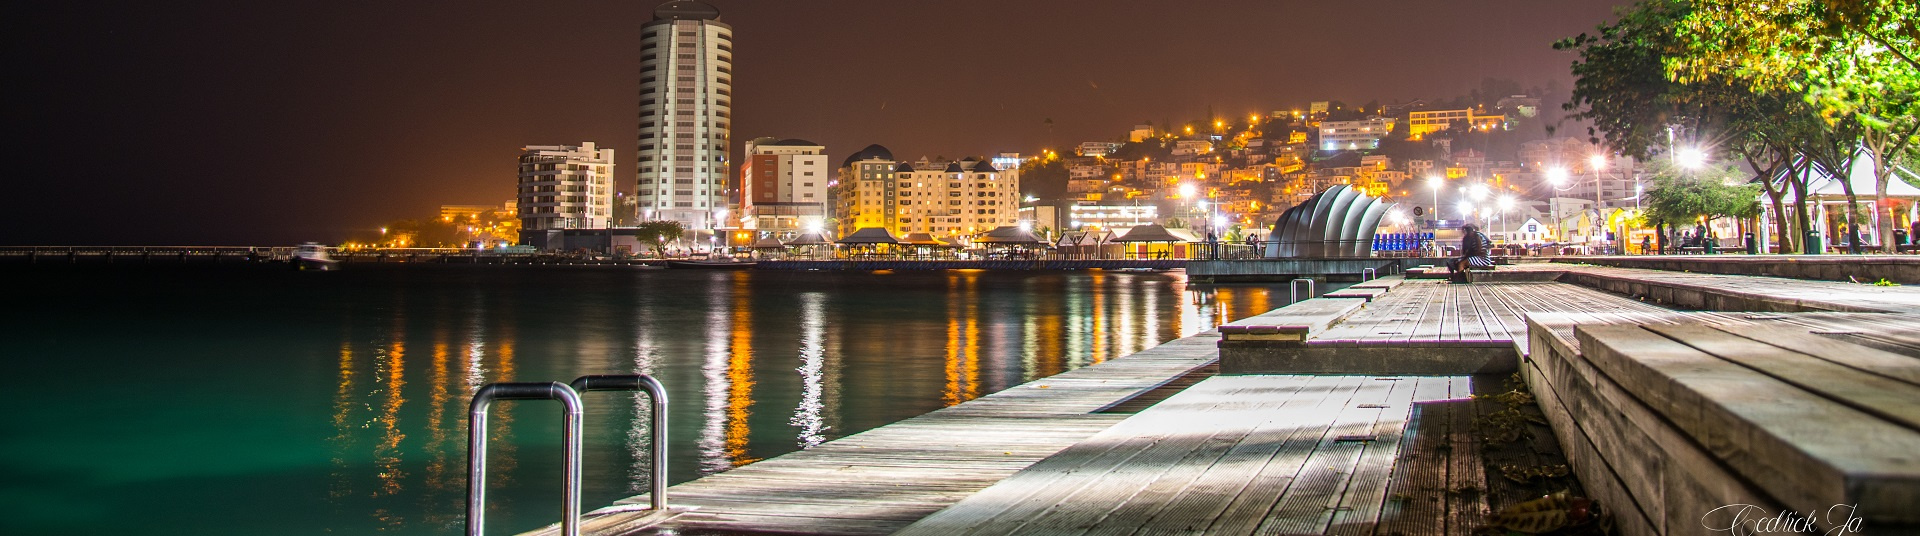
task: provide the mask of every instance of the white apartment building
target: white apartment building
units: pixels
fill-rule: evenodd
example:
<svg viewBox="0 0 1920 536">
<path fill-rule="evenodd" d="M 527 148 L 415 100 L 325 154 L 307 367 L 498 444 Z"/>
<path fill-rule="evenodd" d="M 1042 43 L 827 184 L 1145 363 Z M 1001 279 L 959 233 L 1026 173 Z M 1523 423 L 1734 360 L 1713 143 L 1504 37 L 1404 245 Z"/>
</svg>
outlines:
<svg viewBox="0 0 1920 536">
<path fill-rule="evenodd" d="M 798 139 L 780 139 L 768 137 L 747 141 L 745 159 L 742 164 L 740 210 L 738 222 L 745 228 L 753 229 L 767 236 L 790 238 L 811 225 L 823 223 L 830 213 L 828 196 L 830 182 L 834 179 L 828 170 L 824 145 Z"/>
<path fill-rule="evenodd" d="M 1076 149 L 1076 155 L 1084 157 L 1103 157 L 1107 156 L 1119 148 L 1121 144 L 1109 142 L 1090 141 L 1079 144 Z"/>
<path fill-rule="evenodd" d="M 602 228 L 611 226 L 613 178 L 615 152 L 611 149 L 599 149 L 594 142 L 584 142 L 580 145 L 525 146 L 518 160 L 518 194 L 515 202 L 524 231 L 539 231 L 559 229 Z"/>
<path fill-rule="evenodd" d="M 923 158 L 916 162 L 895 162 L 886 148 L 876 145 L 850 156 L 837 175 L 835 216 L 839 221 L 838 235 L 845 236 L 860 228 L 882 227 L 899 236 L 919 231 L 938 237 L 968 236 L 1017 223 L 1020 205 L 1018 170 L 1001 170 L 987 160 L 971 158 L 948 162 L 936 162 Z"/>
<path fill-rule="evenodd" d="M 719 10 L 697 0 L 673 0 L 656 7 L 653 19 L 642 26 L 636 202 L 644 220 L 677 220 L 689 229 L 710 229 L 721 225 L 715 219 L 726 213 L 728 196 L 728 160 L 732 70 L 732 27 L 719 21 Z"/>
<path fill-rule="evenodd" d="M 1385 137 L 1393 128 L 1395 120 L 1390 118 L 1372 117 L 1359 121 L 1325 121 L 1320 126 L 1320 149 L 1324 151 L 1358 150 L 1377 149 L 1381 138 Z"/>
</svg>

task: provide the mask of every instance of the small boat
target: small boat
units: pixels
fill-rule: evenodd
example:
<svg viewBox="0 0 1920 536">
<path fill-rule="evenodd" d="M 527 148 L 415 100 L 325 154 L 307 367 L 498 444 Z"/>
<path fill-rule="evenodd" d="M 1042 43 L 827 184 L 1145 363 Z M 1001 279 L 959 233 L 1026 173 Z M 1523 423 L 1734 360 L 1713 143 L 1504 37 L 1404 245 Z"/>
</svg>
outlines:
<svg viewBox="0 0 1920 536">
<path fill-rule="evenodd" d="M 706 269 L 729 270 L 740 270 L 753 268 L 758 262 L 752 261 L 741 261 L 725 255 L 716 255 L 704 260 L 670 260 L 666 262 L 667 266 L 674 269 Z"/>
<path fill-rule="evenodd" d="M 339 261 L 331 258 L 327 247 L 313 242 L 309 242 L 297 246 L 290 259 L 291 264 L 297 269 L 302 270 L 332 271 L 338 269 Z"/>
</svg>

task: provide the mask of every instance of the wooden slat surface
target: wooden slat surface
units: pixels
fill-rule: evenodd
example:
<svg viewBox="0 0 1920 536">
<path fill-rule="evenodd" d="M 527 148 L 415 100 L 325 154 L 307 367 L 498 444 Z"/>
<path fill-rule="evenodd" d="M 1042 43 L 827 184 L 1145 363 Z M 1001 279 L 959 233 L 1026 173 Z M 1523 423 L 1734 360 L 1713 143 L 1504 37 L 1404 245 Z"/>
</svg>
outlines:
<svg viewBox="0 0 1920 536">
<path fill-rule="evenodd" d="M 1538 312 L 1621 313 L 1666 313 L 1670 310 L 1631 299 L 1571 284 L 1543 282 L 1481 283 L 1458 285 L 1436 280 L 1411 280 L 1403 283 L 1308 341 L 1313 344 L 1414 347 L 1443 345 L 1514 345 L 1524 352 L 1527 344 L 1525 315 Z"/>
<path fill-rule="evenodd" d="M 1886 287 L 1845 282 L 1742 275 L 1727 275 L 1588 265 L 1554 263 L 1517 265 L 1500 269 L 1511 271 L 1538 271 L 1588 274 L 1597 277 L 1641 281 L 1692 291 L 1762 299 L 1796 306 L 1805 311 L 1920 313 L 1920 288 L 1911 285 Z"/>
<path fill-rule="evenodd" d="M 865 535 L 890 534 L 1118 423 L 1129 415 L 1096 412 L 1216 360 L 1218 333 L 1209 331 L 1098 364 L 1022 385 L 913 418 L 671 487 L 669 491 L 670 507 L 692 509 L 648 530 L 727 531 Z M 591 517 L 590 527 L 615 526 L 647 514 L 633 508 L 649 501 L 645 494 L 620 501 L 605 515 Z"/>
<path fill-rule="evenodd" d="M 1405 452 L 1408 420 L 1416 404 L 1445 404 L 1449 397 L 1462 397 L 1472 381 L 1463 377 L 1405 377 L 1272 375 L 1212 377 L 955 505 L 909 526 L 899 534 L 1225 534 L 1371 533 L 1383 514 L 1398 518 L 1407 514 L 1386 496 L 1397 461 Z M 1441 468 L 1464 482 L 1484 478 L 1467 426 L 1472 414 L 1446 415 L 1449 428 L 1434 435 L 1447 445 L 1466 440 L 1455 457 L 1440 449 Z M 1476 523 L 1485 507 L 1463 509 Z"/>
<path fill-rule="evenodd" d="M 1920 401 L 1900 393 L 1855 393 L 1842 399 L 1803 386 L 1867 377 L 1866 373 L 1826 363 L 1814 368 L 1744 362 L 1753 346 L 1728 339 L 1726 332 L 1707 328 L 1685 329 L 1615 325 L 1578 327 L 1581 351 L 1586 360 L 1645 405 L 1786 506 L 1803 511 L 1838 504 L 1857 504 L 1862 518 L 1911 523 L 1920 522 L 1920 514 L 1910 507 L 1920 503 L 1920 460 L 1912 455 L 1920 445 L 1920 430 L 1856 406 L 1913 405 Z M 1775 359 L 1815 361 L 1815 357 L 1771 355 Z M 1820 376 L 1786 381 L 1772 374 Z M 1872 390 L 1876 385 L 1861 385 L 1855 389 Z"/>
</svg>

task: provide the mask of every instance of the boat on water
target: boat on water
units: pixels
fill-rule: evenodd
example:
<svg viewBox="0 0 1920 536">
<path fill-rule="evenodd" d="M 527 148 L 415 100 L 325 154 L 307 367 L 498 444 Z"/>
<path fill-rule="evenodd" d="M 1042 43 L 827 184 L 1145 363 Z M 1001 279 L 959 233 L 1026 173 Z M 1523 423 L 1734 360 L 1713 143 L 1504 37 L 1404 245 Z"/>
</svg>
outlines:
<svg viewBox="0 0 1920 536">
<path fill-rule="evenodd" d="M 327 247 L 313 242 L 307 242 L 296 247 L 290 258 L 290 262 L 296 269 L 303 270 L 331 271 L 338 269 L 339 261 L 331 258 Z"/>
<path fill-rule="evenodd" d="M 718 255 L 702 260 L 670 260 L 666 262 L 667 267 L 675 269 L 706 269 L 729 270 L 740 270 L 753 268 L 758 262 L 752 261 L 741 261 L 729 256 Z"/>
</svg>

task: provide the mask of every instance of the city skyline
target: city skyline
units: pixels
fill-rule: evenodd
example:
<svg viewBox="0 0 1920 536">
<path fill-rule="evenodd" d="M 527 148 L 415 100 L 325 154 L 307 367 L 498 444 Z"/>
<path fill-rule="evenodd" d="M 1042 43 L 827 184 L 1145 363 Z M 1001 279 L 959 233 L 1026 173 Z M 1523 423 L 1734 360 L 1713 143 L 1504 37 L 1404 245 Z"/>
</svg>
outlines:
<svg viewBox="0 0 1920 536">
<path fill-rule="evenodd" d="M 23 176 L 56 178 L 45 201 L 10 212 L 8 243 L 273 243 L 336 238 L 444 204 L 496 202 L 514 195 L 508 166 L 521 146 L 594 141 L 623 155 L 617 189 L 633 191 L 632 161 L 641 29 L 657 3 L 548 5 L 539 10 L 478 3 L 453 14 L 423 7 L 363 8 L 336 5 L 305 13 L 274 6 L 34 6 L 21 15 L 35 30 L 16 36 L 26 69 L 45 76 L 14 83 L 29 97 L 11 103 L 9 116 L 45 140 L 44 155 L 20 169 Z M 734 137 L 798 137 L 821 142 L 833 161 L 870 143 L 885 144 L 903 159 L 1067 148 L 1082 141 L 1115 138 L 1136 122 L 1199 119 L 1210 109 L 1227 118 L 1315 100 L 1392 101 L 1463 94 L 1486 78 L 1510 78 L 1528 86 L 1568 85 L 1570 56 L 1547 45 L 1609 19 L 1614 2 L 1545 5 L 1492 1 L 1464 7 L 1386 1 L 1364 9 L 1258 3 L 1179 6 L 1144 3 L 975 3 L 937 6 L 850 3 L 752 4 L 716 0 L 723 22 L 739 29 Z M 930 115 L 941 115 L 941 129 L 923 128 Z M 1171 39 L 1158 36 L 1209 35 L 1210 39 Z"/>
</svg>

